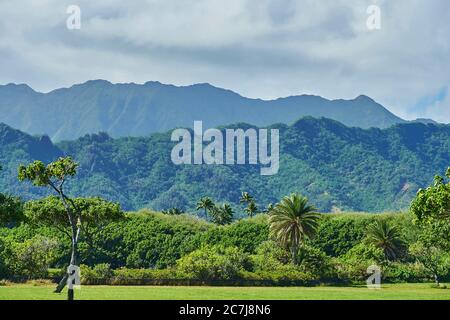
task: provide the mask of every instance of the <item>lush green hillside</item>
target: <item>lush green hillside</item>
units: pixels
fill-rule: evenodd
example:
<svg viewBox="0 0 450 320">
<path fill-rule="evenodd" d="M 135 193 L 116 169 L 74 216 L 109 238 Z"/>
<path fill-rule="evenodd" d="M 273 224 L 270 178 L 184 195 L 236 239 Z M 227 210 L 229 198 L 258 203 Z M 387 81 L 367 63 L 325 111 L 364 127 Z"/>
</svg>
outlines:
<svg viewBox="0 0 450 320">
<path fill-rule="evenodd" d="M 75 139 L 87 134 L 103 131 L 114 137 L 141 136 L 156 132 L 163 132 L 176 127 L 185 127 L 192 126 L 194 120 L 202 120 L 206 126 L 210 127 L 240 122 L 244 122 L 259 126 L 263 126 L 278 123 L 292 124 L 296 120 L 303 116 L 325 117 L 337 120 L 347 125 L 366 128 L 373 127 L 382 128 L 405 121 L 395 116 L 382 106 L 366 96 L 361 96 L 353 100 L 329 100 L 316 96 L 295 96 L 268 101 L 245 98 L 231 91 L 214 87 L 208 84 L 199 84 L 183 87 L 162 84 L 158 82 L 148 82 L 143 85 L 133 84 L 113 84 L 107 81 L 95 80 L 67 88 L 55 90 L 46 94 L 36 92 L 27 86 L 12 84 L 0 87 L 0 121 L 19 129 L 34 134 L 47 134 L 55 141 L 66 139 Z"/>
<path fill-rule="evenodd" d="M 0 125 L 0 162 L 5 168 L 0 174 L 0 185 L 2 190 L 29 198 L 37 194 L 35 189 L 18 183 L 15 178 L 18 164 L 35 159 L 47 161 L 64 153 L 73 156 L 80 164 L 79 175 L 67 185 L 73 195 L 91 196 L 98 195 L 114 201 L 118 201 L 127 209 L 136 209 L 148 206 L 158 209 L 166 209 L 174 206 L 192 210 L 200 197 L 208 195 L 218 201 L 238 202 L 241 191 L 247 191 L 254 195 L 261 207 L 271 202 L 276 202 L 283 196 L 292 192 L 299 192 L 306 195 L 323 211 L 341 210 L 380 211 L 406 208 L 418 189 L 431 183 L 434 176 L 450 165 L 450 126 L 415 123 L 397 125 L 388 129 L 369 129 L 349 128 L 333 120 L 305 118 L 291 126 L 277 125 L 280 130 L 280 169 L 278 175 L 261 177 L 258 166 L 196 166 L 192 165 L 176 166 L 170 160 L 171 147 L 175 144 L 170 141 L 170 133 L 154 134 L 148 137 L 111 139 L 107 134 L 88 135 L 75 141 L 61 142 L 54 147 L 48 139 L 29 136 L 4 125 Z"/>
</svg>

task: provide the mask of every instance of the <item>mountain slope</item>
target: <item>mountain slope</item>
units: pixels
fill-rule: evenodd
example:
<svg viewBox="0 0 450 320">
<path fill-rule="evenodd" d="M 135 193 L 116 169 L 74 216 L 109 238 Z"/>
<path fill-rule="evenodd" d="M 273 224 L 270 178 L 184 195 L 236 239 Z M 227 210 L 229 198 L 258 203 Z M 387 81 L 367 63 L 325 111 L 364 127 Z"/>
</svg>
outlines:
<svg viewBox="0 0 450 320">
<path fill-rule="evenodd" d="M 19 163 L 38 158 L 46 160 L 65 154 L 73 156 L 80 164 L 78 177 L 67 184 L 72 195 L 101 196 L 119 202 L 127 209 L 135 209 L 148 206 L 158 209 L 166 209 L 175 206 L 192 210 L 200 197 L 208 195 L 216 200 L 237 203 L 241 191 L 247 191 L 254 195 L 261 207 L 277 201 L 283 196 L 292 192 L 299 192 L 308 196 L 321 211 L 346 210 L 377 211 L 404 209 L 408 207 L 418 188 L 430 184 L 435 174 L 441 174 L 450 164 L 450 126 L 417 123 L 396 125 L 387 129 L 370 129 L 350 128 L 332 120 L 307 117 L 299 120 L 292 125 L 276 125 L 280 130 L 280 169 L 278 174 L 271 176 L 261 176 L 259 166 L 223 166 L 193 165 L 175 166 L 169 158 L 174 143 L 170 141 L 170 133 L 154 134 L 148 137 L 114 139 L 105 134 L 88 135 L 74 141 L 65 141 L 53 146 L 44 138 L 31 137 L 5 126 L 1 126 L 0 143 L 0 161 L 6 169 L 0 173 L 0 188 L 28 198 L 42 195 L 42 190 L 38 195 L 35 189 L 18 183 L 16 179 L 16 168 Z"/>
<path fill-rule="evenodd" d="M 303 116 L 325 117 L 339 121 L 347 125 L 365 128 L 374 127 L 385 128 L 405 121 L 395 116 L 382 106 L 366 96 L 361 96 L 353 100 L 329 100 L 316 96 L 295 96 L 268 101 L 243 97 L 231 91 L 214 87 L 208 84 L 200 84 L 184 87 L 178 87 L 157 82 L 148 82 L 142 85 L 134 84 L 115 84 L 102 80 L 94 80 L 68 88 L 58 89 L 46 94 L 36 92 L 25 85 L 12 85 L 0 86 L 0 121 L 31 134 L 48 134 L 53 141 L 72 140 L 87 134 L 103 131 L 114 137 L 135 136 L 143 136 L 157 132 L 163 132 L 176 127 L 191 127 L 194 120 L 203 120 L 205 126 L 214 127 L 231 123 L 245 122 L 258 126 L 264 126 L 276 123 L 292 124 L 296 120 Z"/>
<path fill-rule="evenodd" d="M 51 161 L 56 158 L 63 155 L 63 152 L 53 144 L 47 136 L 33 137 L 18 130 L 14 129 L 0 122 L 0 163 L 3 169 L 0 173 L 0 192 L 7 192 L 20 195 L 26 199 L 46 194 L 45 191 L 31 186 L 27 184 L 19 184 L 17 178 L 17 169 L 20 164 L 28 163 L 37 159 L 47 162 Z"/>
</svg>

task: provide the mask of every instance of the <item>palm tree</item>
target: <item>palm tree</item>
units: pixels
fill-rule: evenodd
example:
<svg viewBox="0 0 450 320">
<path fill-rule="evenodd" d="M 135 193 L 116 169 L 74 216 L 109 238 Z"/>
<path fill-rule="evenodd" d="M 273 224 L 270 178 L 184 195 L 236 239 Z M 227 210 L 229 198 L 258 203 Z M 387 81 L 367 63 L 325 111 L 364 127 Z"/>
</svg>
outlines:
<svg viewBox="0 0 450 320">
<path fill-rule="evenodd" d="M 205 219 L 208 215 L 208 212 L 212 210 L 213 209 L 215 205 L 213 201 L 208 197 L 202 197 L 197 203 L 197 205 L 196 210 L 200 210 L 203 209 L 204 211 Z"/>
<path fill-rule="evenodd" d="M 294 193 L 289 196 L 284 197 L 270 212 L 269 220 L 269 226 L 270 236 L 276 239 L 281 245 L 290 250 L 293 263 L 297 265 L 297 254 L 300 246 L 304 241 L 305 239 L 314 235 L 318 224 L 319 215 L 316 211 L 315 207 L 308 205 L 308 199 L 297 193 Z"/>
<path fill-rule="evenodd" d="M 239 202 L 242 203 L 250 203 L 254 200 L 252 196 L 247 192 L 242 192 L 241 197 Z"/>
<path fill-rule="evenodd" d="M 226 203 L 219 207 L 217 206 L 216 205 L 212 211 L 212 221 L 216 224 L 220 225 L 224 225 L 228 224 L 232 222 L 233 216 L 234 211 L 230 205 Z"/>
<path fill-rule="evenodd" d="M 386 259 L 390 260 L 394 260 L 400 257 L 404 251 L 406 246 L 401 233 L 398 227 L 387 222 L 387 220 L 378 220 L 373 224 L 369 225 L 367 229 L 367 234 L 366 241 L 383 250 Z"/>
<path fill-rule="evenodd" d="M 251 219 L 255 213 L 258 212 L 258 208 L 255 202 L 253 201 L 251 201 L 248 205 L 248 207 L 243 210 L 248 214 Z"/>
</svg>

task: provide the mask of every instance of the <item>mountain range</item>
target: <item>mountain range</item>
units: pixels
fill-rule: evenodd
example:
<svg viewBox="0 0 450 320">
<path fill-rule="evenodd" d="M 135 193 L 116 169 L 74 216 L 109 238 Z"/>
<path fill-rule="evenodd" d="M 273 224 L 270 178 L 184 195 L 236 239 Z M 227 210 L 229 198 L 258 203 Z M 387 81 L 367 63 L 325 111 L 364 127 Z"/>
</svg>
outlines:
<svg viewBox="0 0 450 320">
<path fill-rule="evenodd" d="M 148 82 L 144 84 L 113 84 L 104 80 L 92 80 L 69 88 L 57 89 L 48 93 L 40 93 L 25 85 L 10 84 L 0 86 L 0 121 L 30 134 L 45 134 L 50 136 L 53 141 L 73 140 L 90 133 L 107 132 L 111 137 L 144 136 L 158 132 L 163 132 L 178 127 L 191 127 L 194 120 L 202 120 L 204 125 L 211 128 L 232 123 L 244 122 L 257 126 L 267 126 L 275 123 L 292 124 L 298 119 L 304 116 L 324 117 L 336 120 L 348 126 L 366 128 L 374 127 L 386 128 L 392 125 L 407 122 L 391 113 L 384 107 L 367 96 L 362 95 L 352 100 L 330 100 L 317 96 L 307 95 L 293 96 L 271 100 L 252 99 L 244 97 L 232 91 L 218 88 L 208 84 L 198 84 L 181 87 L 154 82 Z M 418 122 L 431 122 L 424 118 Z"/>
<path fill-rule="evenodd" d="M 194 211 L 196 201 L 203 196 L 209 196 L 218 202 L 230 202 L 235 204 L 235 209 L 239 211 L 238 199 L 242 191 L 247 191 L 255 197 L 260 208 L 278 201 L 282 196 L 295 192 L 303 193 L 323 212 L 350 210 L 373 212 L 406 209 L 419 188 L 429 185 L 436 174 L 442 174 L 450 163 L 450 125 L 414 123 L 402 123 L 384 129 L 376 128 L 365 129 L 346 126 L 336 121 L 324 118 L 305 117 L 289 125 L 281 124 L 269 126 L 280 130 L 280 168 L 278 174 L 271 176 L 260 176 L 259 166 L 241 165 L 174 165 L 170 158 L 171 150 L 176 143 L 170 140 L 170 132 L 152 134 L 145 137 L 133 137 L 113 138 L 105 133 L 86 135 L 75 140 L 53 143 L 48 136 L 33 136 L 0 123 L 0 164 L 4 167 L 0 174 L 0 191 L 18 195 L 26 199 L 36 198 L 49 194 L 48 190 L 17 182 L 17 166 L 38 159 L 48 162 L 64 155 L 71 155 L 80 165 L 77 177 L 65 184 L 72 196 L 100 196 L 120 203 L 128 210 L 150 207 L 156 209 L 167 209 L 173 207 Z M 249 128 L 254 126 L 239 124 L 239 128 Z"/>
</svg>

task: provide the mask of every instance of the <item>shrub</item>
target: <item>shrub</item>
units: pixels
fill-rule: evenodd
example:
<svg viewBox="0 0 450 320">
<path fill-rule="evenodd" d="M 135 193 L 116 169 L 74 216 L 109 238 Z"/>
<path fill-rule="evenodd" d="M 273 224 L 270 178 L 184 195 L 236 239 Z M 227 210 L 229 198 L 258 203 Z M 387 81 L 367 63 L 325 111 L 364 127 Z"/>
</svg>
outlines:
<svg viewBox="0 0 450 320">
<path fill-rule="evenodd" d="M 270 271 L 268 270 L 260 270 L 255 272 L 259 279 L 272 282 L 272 285 L 304 285 L 311 284 L 318 281 L 317 277 L 312 274 L 308 272 L 301 271 L 293 265 L 285 265 L 279 267 L 275 270 Z"/>
<path fill-rule="evenodd" d="M 331 278 L 335 275 L 331 257 L 327 256 L 323 251 L 310 245 L 305 244 L 299 248 L 298 258 L 299 262 L 299 271 L 307 272 L 313 275 L 317 278 L 327 279 Z"/>
<path fill-rule="evenodd" d="M 4 242 L 3 253 L 2 253 L 5 272 L 8 276 L 21 278 L 21 277 L 30 279 L 35 278 L 44 278 L 48 276 L 47 270 L 56 260 L 59 243 L 55 239 L 50 239 L 40 235 L 37 235 L 23 242 L 14 242 L 11 238 Z"/>
<path fill-rule="evenodd" d="M 420 282 L 428 280 L 429 275 L 423 265 L 419 263 L 400 263 L 396 262 L 394 263 L 389 263 L 383 267 L 382 272 L 382 276 L 385 281 L 390 282 Z"/>
<path fill-rule="evenodd" d="M 268 239 L 268 231 L 267 218 L 261 215 L 253 218 L 240 220 L 224 227 L 218 227 L 212 228 L 200 236 L 200 241 L 202 245 L 219 245 L 227 247 L 238 247 L 243 251 L 250 254 L 254 253 L 259 245 Z"/>
<path fill-rule="evenodd" d="M 271 271 L 275 270 L 279 268 L 285 264 L 289 263 L 291 257 L 288 251 L 280 246 L 277 242 L 270 240 L 264 242 L 260 244 L 256 250 L 256 254 L 251 257 L 254 271 Z"/>
<path fill-rule="evenodd" d="M 97 232 L 94 241 L 94 246 L 101 249 L 95 251 L 85 262 L 90 265 L 102 263 L 109 263 L 115 269 L 123 267 L 137 269 L 145 268 L 154 269 L 162 269 L 176 265 L 176 260 L 199 247 L 199 235 L 214 226 L 196 218 L 183 215 L 177 216 L 171 216 L 145 211 L 135 214 L 130 214 L 125 221 L 111 223 Z"/>
<path fill-rule="evenodd" d="M 184 276 L 191 279 L 206 280 L 228 280 L 236 278 L 238 276 L 239 272 L 249 268 L 250 264 L 250 261 L 248 256 L 237 248 L 233 247 L 224 248 L 218 247 L 205 246 L 189 254 L 177 261 L 177 270 Z"/>
<path fill-rule="evenodd" d="M 365 229 L 370 222 L 374 219 L 366 215 L 354 214 L 340 214 L 338 215 L 325 215 L 319 220 L 319 224 L 316 235 L 312 240 L 312 245 L 320 249 L 328 255 L 333 257 L 337 257 L 346 253 L 361 241 L 365 235 Z"/>
<path fill-rule="evenodd" d="M 384 259 L 384 251 L 370 244 L 363 244 L 361 243 L 352 248 L 344 255 L 335 260 L 336 266 L 336 270 L 338 279 L 346 281 L 357 282 L 367 279 L 367 268 L 372 265 L 377 265 L 381 266 Z"/>
<path fill-rule="evenodd" d="M 410 246 L 410 252 L 412 256 L 416 258 L 418 262 L 420 262 L 427 271 L 430 279 L 432 277 L 438 287 L 439 283 L 442 279 L 446 279 L 450 278 L 450 254 L 440 248 L 432 246 L 426 246 L 423 242 L 418 242 Z"/>
<path fill-rule="evenodd" d="M 91 268 L 85 265 L 80 265 L 81 271 L 81 279 L 83 284 L 95 284 L 99 282 L 109 282 L 114 277 L 114 273 L 109 264 L 99 264 Z"/>
<path fill-rule="evenodd" d="M 153 269 L 130 269 L 122 268 L 114 271 L 114 276 L 111 282 L 112 285 L 138 285 L 151 284 L 155 285 L 162 284 L 177 284 L 178 275 L 176 271 L 172 269 L 165 269 L 161 270 Z"/>
<path fill-rule="evenodd" d="M 251 256 L 253 265 L 254 272 L 260 275 L 264 275 L 269 280 L 275 280 L 277 281 L 281 279 L 290 280 L 298 279 L 300 281 L 324 278 L 330 278 L 333 274 L 333 265 L 330 257 L 320 250 L 309 245 L 303 245 L 299 250 L 298 259 L 299 265 L 292 265 L 292 258 L 289 252 L 274 241 L 266 241 L 259 246 L 255 255 Z M 270 276 L 274 273 L 274 277 Z"/>
</svg>

